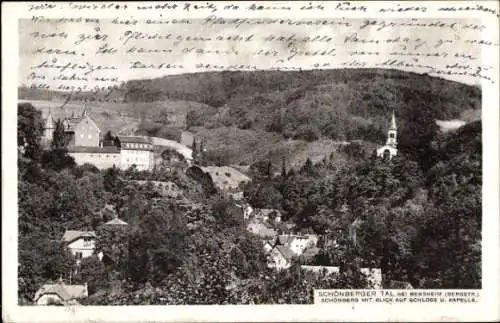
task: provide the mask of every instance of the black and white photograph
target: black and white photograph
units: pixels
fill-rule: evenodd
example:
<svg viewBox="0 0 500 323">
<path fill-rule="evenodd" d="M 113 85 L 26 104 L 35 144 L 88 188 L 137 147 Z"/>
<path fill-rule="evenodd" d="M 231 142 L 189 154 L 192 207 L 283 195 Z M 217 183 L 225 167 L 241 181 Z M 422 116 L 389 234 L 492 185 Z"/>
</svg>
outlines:
<svg viewBox="0 0 500 323">
<path fill-rule="evenodd" d="M 371 302 L 385 302 L 377 291 L 394 290 L 416 296 L 410 302 L 443 302 L 445 289 L 465 291 L 446 298 L 446 302 L 457 304 L 478 303 L 473 292 L 485 288 L 483 273 L 484 256 L 483 179 L 483 140 L 498 141 L 483 134 L 484 109 L 495 108 L 495 102 L 484 102 L 484 85 L 495 84 L 498 64 L 483 57 L 485 48 L 498 54 L 498 37 L 476 15 L 492 15 L 478 7 L 459 9 L 442 4 L 443 18 L 414 18 L 404 15 L 425 10 L 408 2 L 380 4 L 379 17 L 329 17 L 324 8 L 341 13 L 370 12 L 370 2 L 171 2 L 107 2 L 24 4 L 28 12 L 9 33 L 18 33 L 17 100 L 16 105 L 17 137 L 17 304 L 22 307 L 152 305 L 295 305 L 316 303 L 315 290 L 373 291 Z M 227 15 L 240 9 L 252 13 L 250 18 Z M 308 12 L 323 11 L 321 18 L 309 18 Z M 299 15 L 286 16 L 293 6 Z M 432 291 L 418 295 L 411 290 Z"/>
</svg>

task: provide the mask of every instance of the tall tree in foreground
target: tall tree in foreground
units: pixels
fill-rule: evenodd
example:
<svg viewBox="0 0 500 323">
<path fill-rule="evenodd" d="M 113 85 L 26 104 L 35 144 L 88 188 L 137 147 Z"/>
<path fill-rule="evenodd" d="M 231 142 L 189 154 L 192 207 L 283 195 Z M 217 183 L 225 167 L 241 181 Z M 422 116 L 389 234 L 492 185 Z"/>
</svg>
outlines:
<svg viewBox="0 0 500 323">
<path fill-rule="evenodd" d="M 36 110 L 31 103 L 18 103 L 17 120 L 17 137 L 18 145 L 24 145 L 25 153 L 25 157 L 35 160 L 39 160 L 41 155 L 41 139 L 43 128 L 43 124 L 41 112 Z"/>
</svg>

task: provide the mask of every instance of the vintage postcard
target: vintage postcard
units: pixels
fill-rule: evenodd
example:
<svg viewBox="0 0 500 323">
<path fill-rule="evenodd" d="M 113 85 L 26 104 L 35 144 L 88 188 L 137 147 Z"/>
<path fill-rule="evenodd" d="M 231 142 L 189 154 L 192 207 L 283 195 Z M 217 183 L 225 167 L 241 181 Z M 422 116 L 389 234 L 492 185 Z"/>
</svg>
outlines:
<svg viewBox="0 0 500 323">
<path fill-rule="evenodd" d="M 499 321 L 499 112 L 499 4 L 493 1 L 458 2 L 270 1 L 146 2 L 24 2 L 2 3 L 2 300 L 2 314 L 4 322 L 378 321 Z"/>
</svg>

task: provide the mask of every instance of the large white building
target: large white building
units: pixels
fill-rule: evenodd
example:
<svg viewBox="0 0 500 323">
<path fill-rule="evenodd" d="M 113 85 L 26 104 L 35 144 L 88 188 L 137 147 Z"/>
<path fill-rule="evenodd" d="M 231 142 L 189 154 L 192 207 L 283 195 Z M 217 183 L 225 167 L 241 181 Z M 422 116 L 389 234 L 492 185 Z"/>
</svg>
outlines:
<svg viewBox="0 0 500 323">
<path fill-rule="evenodd" d="M 150 170 L 154 164 L 154 154 L 153 145 L 150 141 L 143 137 L 131 136 L 119 136 L 118 139 L 120 143 L 120 153 L 121 157 L 120 166 L 122 169 L 126 169 L 135 164 L 138 170 Z"/>
<path fill-rule="evenodd" d="M 96 235 L 94 231 L 85 231 L 67 230 L 63 236 L 63 240 L 73 255 L 76 259 L 76 263 L 79 264 L 82 259 L 89 257 L 93 255 L 95 250 Z"/>
<path fill-rule="evenodd" d="M 85 107 L 81 116 L 67 118 L 63 119 L 64 131 L 68 141 L 68 154 L 73 157 L 75 161 L 78 165 L 91 164 L 100 169 L 106 169 L 115 166 L 122 169 L 127 169 L 134 164 L 138 170 L 151 170 L 154 166 L 154 146 L 151 140 L 146 137 L 132 136 L 119 136 L 114 144 L 110 145 L 104 140 L 101 129 L 91 117 Z M 55 122 L 49 110 L 48 117 L 44 119 L 44 125 L 42 141 L 46 147 L 50 147 L 55 127 Z"/>
</svg>

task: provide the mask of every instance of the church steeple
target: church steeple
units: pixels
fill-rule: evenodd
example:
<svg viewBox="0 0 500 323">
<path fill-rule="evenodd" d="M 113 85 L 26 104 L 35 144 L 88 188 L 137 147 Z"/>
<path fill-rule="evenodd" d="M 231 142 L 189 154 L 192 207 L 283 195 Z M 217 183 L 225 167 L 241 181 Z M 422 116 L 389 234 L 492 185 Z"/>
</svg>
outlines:
<svg viewBox="0 0 500 323">
<path fill-rule="evenodd" d="M 46 119 L 45 128 L 48 129 L 54 129 L 54 121 L 51 113 L 51 109 L 49 106 L 49 111 L 48 115 Z"/>
<path fill-rule="evenodd" d="M 391 125 L 390 129 L 393 130 L 397 130 L 396 123 L 395 114 L 393 109 L 392 116 Z"/>
<path fill-rule="evenodd" d="M 388 136 L 387 140 L 386 145 L 389 146 L 396 148 L 397 144 L 397 131 L 396 120 L 394 111 L 393 109 L 391 123 L 390 127 L 388 131 Z"/>
<path fill-rule="evenodd" d="M 87 112 L 87 104 L 85 101 L 84 108 L 82 113 L 82 117 L 86 117 L 88 113 Z"/>
<path fill-rule="evenodd" d="M 394 110 L 393 109 L 392 116 L 390 126 L 388 130 L 388 135 L 386 143 L 384 146 L 377 149 L 377 156 L 381 157 L 384 159 L 389 159 L 389 161 L 393 157 L 397 155 L 397 128 L 395 114 Z"/>
</svg>

